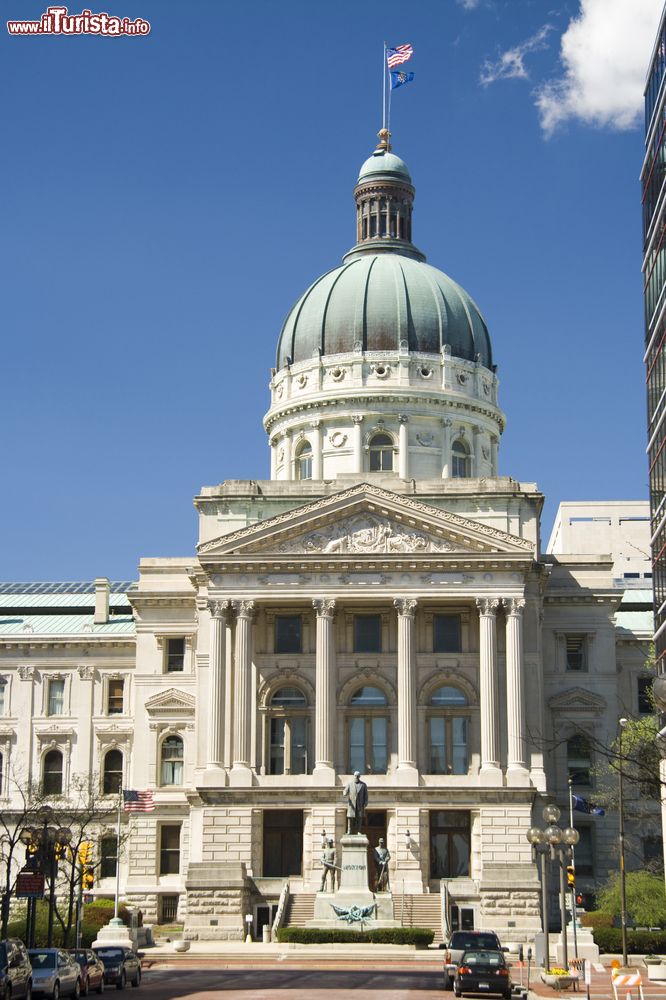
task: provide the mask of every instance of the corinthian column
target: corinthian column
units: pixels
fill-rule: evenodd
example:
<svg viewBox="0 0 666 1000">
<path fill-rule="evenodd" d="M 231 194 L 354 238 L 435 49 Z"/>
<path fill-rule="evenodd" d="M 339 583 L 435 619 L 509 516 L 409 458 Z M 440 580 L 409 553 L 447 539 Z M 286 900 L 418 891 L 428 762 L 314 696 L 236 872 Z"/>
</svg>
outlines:
<svg viewBox="0 0 666 1000">
<path fill-rule="evenodd" d="M 313 421 L 311 425 L 314 432 L 313 438 L 314 438 L 313 458 L 312 479 L 318 480 L 323 478 L 322 459 L 322 444 L 323 428 L 322 421 L 318 419 Z"/>
<path fill-rule="evenodd" d="M 393 603 L 398 613 L 398 773 L 402 781 L 406 780 L 410 783 L 418 783 L 418 774 L 416 763 L 416 707 L 415 700 L 416 674 L 414 624 L 417 601 L 410 599 L 395 599 Z"/>
<path fill-rule="evenodd" d="M 499 599 L 477 599 L 476 603 L 480 613 L 480 699 L 481 747 L 481 776 L 490 783 L 501 783 L 501 771 L 499 767 L 499 728 L 497 696 L 498 684 L 497 671 L 496 612 L 500 603 Z"/>
<path fill-rule="evenodd" d="M 405 479 L 409 479 L 409 464 L 408 441 L 408 416 L 401 414 L 399 416 L 399 426 L 398 469 L 400 478 Z"/>
<path fill-rule="evenodd" d="M 251 680 L 252 676 L 252 625 L 255 609 L 255 601 L 238 601 L 233 603 L 236 611 L 235 648 L 234 721 L 233 748 L 233 764 L 230 776 L 232 784 L 251 784 L 250 750 L 252 723 L 252 714 L 254 703 Z"/>
<path fill-rule="evenodd" d="M 354 467 L 353 471 L 356 473 L 361 473 L 363 469 L 362 438 L 362 415 L 352 415 L 353 429 L 353 459 Z"/>
<path fill-rule="evenodd" d="M 442 478 L 449 478 L 451 475 L 451 451 L 450 430 L 452 425 L 452 421 L 449 417 L 441 419 L 442 429 Z"/>
<path fill-rule="evenodd" d="M 523 613 L 526 601 L 521 598 L 510 598 L 503 601 L 506 611 L 506 676 L 507 698 L 507 771 L 526 773 L 525 754 L 525 727 L 523 681 Z"/>
<path fill-rule="evenodd" d="M 334 699 L 335 665 L 334 622 L 336 602 L 332 599 L 312 600 L 317 615 L 316 624 L 316 678 L 315 713 L 315 763 L 314 774 L 332 784 L 335 780 L 334 763 L 334 740 L 335 710 Z"/>
<path fill-rule="evenodd" d="M 210 602 L 209 677 L 208 706 L 208 733 L 206 766 L 207 770 L 221 769 L 223 765 L 223 750 L 222 743 L 224 714 L 225 710 L 224 699 L 226 664 L 226 633 L 227 619 L 231 611 L 231 603 L 227 600 Z"/>
</svg>

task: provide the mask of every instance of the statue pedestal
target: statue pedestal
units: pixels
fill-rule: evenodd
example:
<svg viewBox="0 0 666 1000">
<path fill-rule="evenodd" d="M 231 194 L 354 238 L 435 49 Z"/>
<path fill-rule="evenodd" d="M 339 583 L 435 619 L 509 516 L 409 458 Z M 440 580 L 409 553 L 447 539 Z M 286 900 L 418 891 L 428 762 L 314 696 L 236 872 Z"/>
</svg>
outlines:
<svg viewBox="0 0 666 1000">
<path fill-rule="evenodd" d="M 374 928 L 400 926 L 393 918 L 393 902 L 391 892 L 373 893 L 369 890 L 368 867 L 368 856 L 369 840 L 362 834 L 347 834 L 341 838 L 340 884 L 335 893 L 318 892 L 315 897 L 314 919 L 308 926 L 324 928 L 343 928 L 360 931 Z"/>
</svg>

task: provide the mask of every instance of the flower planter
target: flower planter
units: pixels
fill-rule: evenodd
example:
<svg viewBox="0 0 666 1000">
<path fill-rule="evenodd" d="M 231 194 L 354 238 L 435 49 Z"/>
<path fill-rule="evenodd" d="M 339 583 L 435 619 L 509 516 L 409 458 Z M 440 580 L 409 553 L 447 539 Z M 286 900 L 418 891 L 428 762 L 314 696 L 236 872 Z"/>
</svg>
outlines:
<svg viewBox="0 0 666 1000">
<path fill-rule="evenodd" d="M 646 962 L 647 974 L 647 979 L 650 981 L 666 981 L 666 964 L 659 962 Z"/>
<path fill-rule="evenodd" d="M 556 990 L 561 991 L 567 990 L 571 988 L 578 977 L 571 975 L 557 975 L 545 972 L 541 974 L 541 979 L 544 984 Z"/>
</svg>

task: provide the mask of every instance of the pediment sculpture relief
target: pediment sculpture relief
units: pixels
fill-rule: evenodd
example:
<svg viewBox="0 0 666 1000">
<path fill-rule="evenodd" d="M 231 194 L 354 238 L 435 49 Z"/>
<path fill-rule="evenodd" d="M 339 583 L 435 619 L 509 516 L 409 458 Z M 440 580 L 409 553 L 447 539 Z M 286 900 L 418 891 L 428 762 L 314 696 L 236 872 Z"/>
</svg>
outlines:
<svg viewBox="0 0 666 1000">
<path fill-rule="evenodd" d="M 332 554 L 339 553 L 420 553 L 437 552 L 442 553 L 464 550 L 462 546 L 454 546 L 449 542 L 429 535 L 423 532 L 408 529 L 389 520 L 375 515 L 362 514 L 347 518 L 280 545 L 277 551 Z"/>
</svg>

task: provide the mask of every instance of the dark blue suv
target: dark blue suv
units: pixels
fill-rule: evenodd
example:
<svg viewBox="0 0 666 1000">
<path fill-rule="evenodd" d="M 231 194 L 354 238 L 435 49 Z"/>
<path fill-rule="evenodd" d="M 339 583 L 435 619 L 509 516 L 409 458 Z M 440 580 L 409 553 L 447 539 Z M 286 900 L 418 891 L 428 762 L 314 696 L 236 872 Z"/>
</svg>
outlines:
<svg viewBox="0 0 666 1000">
<path fill-rule="evenodd" d="M 17 1000 L 24 997 L 28 1000 L 32 997 L 32 966 L 26 949 L 22 941 L 15 939 L 0 940 L 0 997 L 4 1000 Z"/>
</svg>

